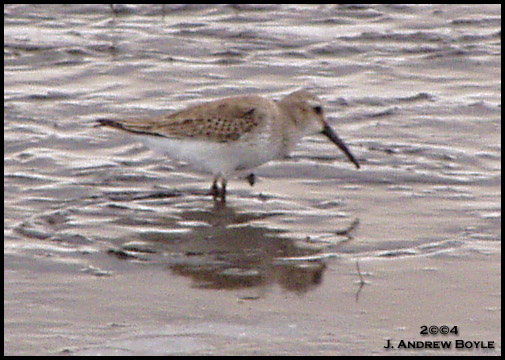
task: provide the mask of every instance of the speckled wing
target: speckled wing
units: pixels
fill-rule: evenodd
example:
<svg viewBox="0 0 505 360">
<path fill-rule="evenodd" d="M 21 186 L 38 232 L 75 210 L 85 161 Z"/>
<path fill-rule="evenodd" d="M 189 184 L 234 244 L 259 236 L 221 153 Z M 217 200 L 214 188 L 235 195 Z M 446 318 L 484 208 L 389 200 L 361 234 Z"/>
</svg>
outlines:
<svg viewBox="0 0 505 360">
<path fill-rule="evenodd" d="M 225 142 L 236 141 L 243 135 L 253 131 L 263 122 L 265 117 L 260 104 L 266 100 L 255 96 L 243 96 L 245 97 L 230 98 L 197 105 L 181 111 L 157 118 L 147 119 L 108 120 L 102 119 L 97 121 L 102 125 L 117 128 L 136 134 L 148 135 L 182 139 L 203 139 L 218 142 Z"/>
</svg>

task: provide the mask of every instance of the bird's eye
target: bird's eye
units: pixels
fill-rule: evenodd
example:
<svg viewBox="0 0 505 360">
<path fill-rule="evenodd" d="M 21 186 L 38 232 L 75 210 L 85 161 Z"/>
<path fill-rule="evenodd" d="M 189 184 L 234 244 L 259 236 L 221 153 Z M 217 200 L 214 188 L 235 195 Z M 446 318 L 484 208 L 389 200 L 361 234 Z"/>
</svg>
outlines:
<svg viewBox="0 0 505 360">
<path fill-rule="evenodd" d="M 320 106 L 314 106 L 313 109 L 315 112 L 315 113 L 319 115 L 322 114 L 322 107 Z"/>
</svg>

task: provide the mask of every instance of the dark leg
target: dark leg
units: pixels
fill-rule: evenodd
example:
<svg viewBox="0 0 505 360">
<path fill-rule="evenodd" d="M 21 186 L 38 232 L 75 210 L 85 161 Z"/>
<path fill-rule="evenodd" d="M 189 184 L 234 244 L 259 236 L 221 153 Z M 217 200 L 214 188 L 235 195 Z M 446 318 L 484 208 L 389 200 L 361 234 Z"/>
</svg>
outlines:
<svg viewBox="0 0 505 360">
<path fill-rule="evenodd" d="M 248 175 L 245 179 L 249 182 L 250 186 L 253 186 L 255 182 L 255 177 L 254 173 L 252 173 Z"/>
<path fill-rule="evenodd" d="M 215 179 L 210 189 L 209 194 L 210 195 L 212 195 L 214 199 L 218 197 L 220 194 L 217 184 L 217 179 Z"/>
<path fill-rule="evenodd" d="M 222 179 L 221 185 L 222 185 L 220 196 L 222 201 L 225 202 L 226 196 L 226 187 L 227 183 L 225 179 Z"/>
</svg>

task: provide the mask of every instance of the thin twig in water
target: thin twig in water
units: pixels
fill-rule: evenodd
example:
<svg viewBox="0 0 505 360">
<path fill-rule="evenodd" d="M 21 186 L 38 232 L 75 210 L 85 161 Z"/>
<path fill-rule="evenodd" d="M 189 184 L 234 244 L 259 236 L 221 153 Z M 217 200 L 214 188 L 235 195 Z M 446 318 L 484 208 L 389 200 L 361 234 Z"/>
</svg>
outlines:
<svg viewBox="0 0 505 360">
<path fill-rule="evenodd" d="M 358 290 L 356 294 L 356 301 L 357 303 L 359 299 L 359 295 L 362 289 L 366 283 L 360 270 L 360 268 L 358 260 L 357 259 L 356 264 L 357 272 L 359 276 L 360 280 L 360 285 Z"/>
<path fill-rule="evenodd" d="M 352 237 L 351 233 L 356 229 L 359 224 L 359 220 L 357 217 L 351 224 L 349 227 L 343 230 L 340 230 L 336 231 L 336 235 L 342 236 L 346 236 L 350 239 L 352 239 Z"/>
</svg>

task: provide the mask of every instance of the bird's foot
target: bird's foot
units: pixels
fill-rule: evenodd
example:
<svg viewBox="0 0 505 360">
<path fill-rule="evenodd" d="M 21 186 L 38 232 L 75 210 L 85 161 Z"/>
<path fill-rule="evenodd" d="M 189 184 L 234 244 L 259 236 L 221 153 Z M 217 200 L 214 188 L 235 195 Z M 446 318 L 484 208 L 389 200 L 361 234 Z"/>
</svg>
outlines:
<svg viewBox="0 0 505 360">
<path fill-rule="evenodd" d="M 247 177 L 244 178 L 247 180 L 251 187 L 255 184 L 256 178 L 254 173 L 250 173 Z"/>
<path fill-rule="evenodd" d="M 218 187 L 217 182 L 214 182 L 210 189 L 209 194 L 210 195 L 212 195 L 214 200 L 216 201 L 219 200 L 223 202 L 225 202 L 226 196 L 226 183 L 222 183 L 222 185 L 221 189 Z"/>
</svg>

